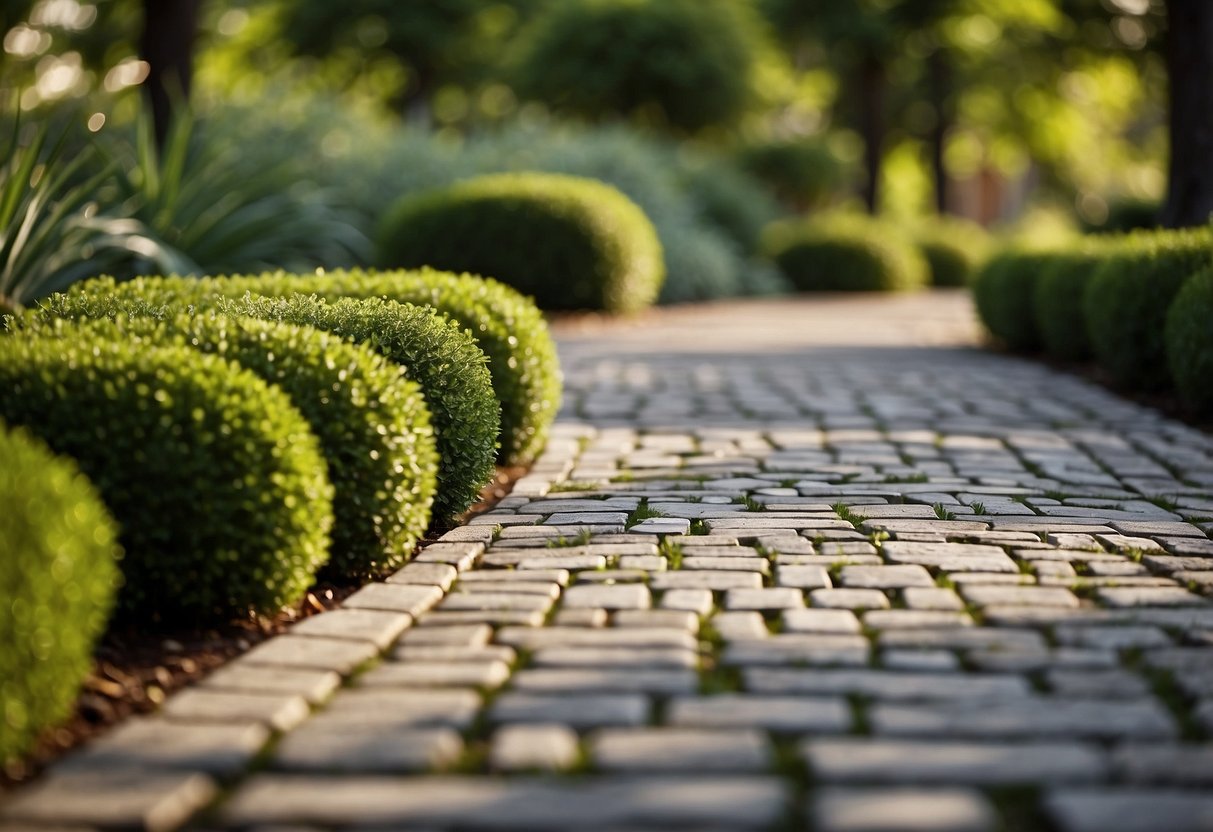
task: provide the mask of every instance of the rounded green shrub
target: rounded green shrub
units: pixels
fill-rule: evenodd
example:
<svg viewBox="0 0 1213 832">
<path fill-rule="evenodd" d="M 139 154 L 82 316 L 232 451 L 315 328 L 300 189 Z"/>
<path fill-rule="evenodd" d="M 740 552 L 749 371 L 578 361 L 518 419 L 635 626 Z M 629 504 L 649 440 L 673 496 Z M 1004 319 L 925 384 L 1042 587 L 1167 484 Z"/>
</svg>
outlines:
<svg viewBox="0 0 1213 832">
<path fill-rule="evenodd" d="M 738 164 L 750 174 L 763 181 L 784 204 L 796 211 L 806 211 L 827 204 L 831 198 L 845 187 L 851 175 L 846 165 L 821 139 L 799 138 L 755 143 L 744 146 L 737 151 Z"/>
<path fill-rule="evenodd" d="M 562 0 L 547 6 L 521 39 L 512 85 L 522 98 L 541 101 L 554 111 L 597 120 L 627 115 L 644 122 L 690 131 L 736 121 L 757 98 L 754 74 L 762 44 L 757 25 L 742 5 L 726 0 Z"/>
<path fill-rule="evenodd" d="M 1199 413 L 1206 414 L 1213 412 L 1213 269 L 1206 268 L 1189 279 L 1179 291 L 1169 309 L 1165 327 L 1165 338 L 1168 363 L 1179 396 L 1186 406 Z"/>
<path fill-rule="evenodd" d="M 231 362 L 181 346 L 154 347 L 133 341 L 97 338 L 85 329 L 59 321 L 69 331 L 55 337 L 14 334 L 0 340 L 0 418 L 33 431 L 56 452 L 75 458 L 121 526 L 125 587 L 118 600 L 120 612 L 140 620 L 156 617 L 194 622 L 231 620 L 251 612 L 270 614 L 300 599 L 329 553 L 332 490 L 316 438 L 285 393 Z"/>
<path fill-rule="evenodd" d="M 808 221 L 796 220 L 777 222 L 768 229 L 764 241 L 766 253 L 779 267 L 791 283 L 800 291 L 895 291 L 921 288 L 927 281 L 927 264 L 917 250 L 894 229 L 876 220 L 857 216 L 847 216 Z"/>
<path fill-rule="evenodd" d="M 343 299 L 330 303 L 318 296 L 293 295 L 287 298 L 270 298 L 249 295 L 240 299 L 220 299 L 216 307 L 224 314 L 259 318 L 315 327 L 358 343 L 365 343 L 404 368 L 406 376 L 419 384 L 429 406 L 439 455 L 438 488 L 433 510 L 434 519 L 445 521 L 463 512 L 476 500 L 482 487 L 496 475 L 494 463 L 500 420 L 485 357 L 469 333 L 428 308 L 377 299 Z"/>
<path fill-rule="evenodd" d="M 66 719 L 81 683 L 89 670 L 94 643 L 105 626 L 119 582 L 117 528 L 95 489 L 72 461 L 54 456 L 45 445 L 22 430 L 6 430 L 0 424 L 0 503 L 4 506 L 0 521 L 0 585 L 5 595 L 0 607 L 0 758 L 0 765 L 24 754 L 40 732 Z"/>
<path fill-rule="evenodd" d="M 916 226 L 912 231 L 914 241 L 928 262 L 931 285 L 937 287 L 960 287 L 970 285 L 976 273 L 989 255 L 990 241 L 988 233 L 977 223 L 954 217 L 937 217 Z"/>
<path fill-rule="evenodd" d="M 1097 269 L 1084 290 L 1083 310 L 1093 354 L 1098 362 L 1119 384 L 1147 389 L 1165 387 L 1169 382 L 1164 332 L 1168 309 L 1186 280 L 1213 263 L 1213 235 L 1207 227 L 1202 229 L 1141 232 L 1129 235 L 1123 245 Z"/>
<path fill-rule="evenodd" d="M 192 315 L 175 313 L 176 307 L 156 304 L 140 298 L 92 295 L 57 295 L 48 300 L 42 317 L 102 319 L 101 333 L 108 327 L 110 337 L 132 337 L 155 343 L 175 342 L 230 359 L 284 391 L 308 421 L 323 450 L 334 489 L 331 557 L 319 573 L 322 578 L 344 581 L 377 577 L 401 565 L 428 526 L 436 485 L 437 455 L 428 409 L 419 386 L 403 376 L 401 367 L 366 347 L 315 329 L 248 318 L 228 318 L 207 310 Z M 30 318 L 26 326 L 36 327 L 37 318 Z"/>
<path fill-rule="evenodd" d="M 1083 314 L 1083 298 L 1087 284 L 1103 261 L 1112 253 L 1114 237 L 1104 238 L 1087 238 L 1076 250 L 1055 252 L 1043 265 L 1034 286 L 1033 296 L 1034 318 L 1041 345 L 1049 355 L 1062 360 L 1078 361 L 1090 358 L 1091 350 Z"/>
<path fill-rule="evenodd" d="M 1012 350 L 1027 351 L 1038 349 L 1040 345 L 1040 335 L 1037 329 L 1034 306 L 1035 287 L 1039 274 L 1056 254 L 1049 251 L 1011 248 L 1004 250 L 993 257 L 977 275 L 973 284 L 974 299 L 980 319 L 991 334 Z"/>
<path fill-rule="evenodd" d="M 664 275 L 662 249 L 651 223 L 634 203 L 613 187 L 591 180 L 552 174 L 520 173 L 476 177 L 445 188 L 406 196 L 387 215 L 378 234 L 378 262 L 384 268 L 430 267 L 493 277 L 536 299 L 542 309 L 589 309 L 620 313 L 642 310 L 657 298 Z"/>
</svg>

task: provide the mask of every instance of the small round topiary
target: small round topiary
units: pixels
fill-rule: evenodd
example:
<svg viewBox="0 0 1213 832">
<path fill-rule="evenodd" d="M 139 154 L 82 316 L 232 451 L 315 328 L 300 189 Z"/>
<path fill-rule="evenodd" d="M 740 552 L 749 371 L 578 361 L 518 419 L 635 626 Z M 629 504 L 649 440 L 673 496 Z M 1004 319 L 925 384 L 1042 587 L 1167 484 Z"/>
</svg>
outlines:
<svg viewBox="0 0 1213 832">
<path fill-rule="evenodd" d="M 1208 228 L 1143 232 L 1127 235 L 1125 244 L 1102 263 L 1086 286 L 1083 299 L 1084 316 L 1093 353 L 1099 363 L 1119 384 L 1146 389 L 1157 389 L 1170 384 L 1164 334 L 1167 312 L 1186 279 L 1213 263 L 1213 235 Z"/>
<path fill-rule="evenodd" d="M 553 174 L 521 173 L 481 176 L 448 187 L 404 197 L 385 217 L 378 236 L 378 262 L 384 268 L 426 267 L 491 276 L 534 298 L 541 308 L 561 310 L 588 309 L 619 313 L 633 312 L 651 305 L 658 296 L 664 276 L 662 249 L 651 223 L 640 208 L 615 188 L 593 180 Z"/>
<path fill-rule="evenodd" d="M 1031 351 L 1040 348 L 1040 336 L 1037 329 L 1033 303 L 1036 282 L 1041 271 L 1054 257 L 1054 253 L 1041 250 L 1007 249 L 994 256 L 976 276 L 973 286 L 974 299 L 980 319 L 992 335 L 1012 350 Z"/>
<path fill-rule="evenodd" d="M 1182 287 L 1170 306 L 1165 325 L 1166 352 L 1169 366 L 1178 394 L 1186 406 L 1203 415 L 1213 413 L 1213 269 L 1206 268 L 1189 279 Z"/>
<path fill-rule="evenodd" d="M 928 276 L 926 262 L 915 248 L 892 228 L 879 221 L 859 216 L 825 218 L 808 222 L 799 219 L 774 223 L 765 234 L 764 246 L 766 253 L 779 267 L 792 284 L 800 291 L 892 291 L 918 289 L 924 286 Z"/>
<path fill-rule="evenodd" d="M 557 112 L 593 119 L 612 118 L 624 114 L 640 121 L 688 131 L 735 122 L 758 97 L 755 73 L 763 46 L 759 26 L 743 5 L 726 0 L 564 0 L 547 6 L 522 36 L 512 86 L 522 98 L 538 100 Z"/>
<path fill-rule="evenodd" d="M 7 430 L 0 424 L 0 504 L 4 505 L 0 529 L 0 584 L 5 595 L 0 612 L 0 766 L 26 752 L 39 733 L 65 719 L 90 666 L 94 643 L 105 626 L 119 582 L 117 528 L 95 489 L 71 460 L 54 456 L 45 445 L 22 430 Z"/>
<path fill-rule="evenodd" d="M 809 138 L 774 140 L 747 145 L 737 152 L 738 163 L 746 171 L 765 182 L 785 205 L 797 211 L 807 211 L 827 203 L 832 196 L 844 188 L 849 177 L 846 164 L 822 140 Z"/>
<path fill-rule="evenodd" d="M 931 285 L 937 287 L 960 287 L 970 285 L 974 277 L 989 255 L 990 245 L 989 235 L 984 228 L 976 223 L 956 217 L 936 217 L 918 224 L 913 230 L 913 239 L 928 262 Z"/>
<path fill-rule="evenodd" d="M 56 316 L 69 319 L 92 318 L 98 334 L 142 339 L 151 343 L 178 343 L 228 358 L 288 393 L 319 439 L 334 487 L 332 554 L 319 576 L 336 581 L 360 581 L 380 576 L 402 564 L 428 526 L 436 485 L 437 455 L 428 409 L 419 386 L 403 377 L 401 368 L 367 347 L 315 329 L 248 318 L 228 318 L 208 310 L 192 315 L 175 314 L 176 307 L 111 295 L 56 295 L 47 300 L 42 314 L 24 317 L 22 324 L 35 331 Z"/>
<path fill-rule="evenodd" d="M 440 459 L 433 517 L 444 522 L 465 511 L 477 498 L 480 491 L 495 475 L 499 412 L 485 358 L 470 335 L 454 323 L 427 308 L 376 299 L 343 299 L 330 303 L 317 296 L 294 295 L 284 299 L 248 296 L 237 300 L 219 299 L 217 307 L 222 314 L 253 317 L 315 327 L 355 342 L 366 343 L 391 360 L 403 366 L 406 376 L 419 384 L 429 406 Z"/>
<path fill-rule="evenodd" d="M 1120 238 L 1087 238 L 1078 250 L 1056 252 L 1043 264 L 1034 286 L 1033 302 L 1035 323 L 1041 344 L 1049 355 L 1065 361 L 1081 361 L 1090 357 L 1091 349 L 1083 314 L 1083 298 L 1087 284 L 1101 263 L 1114 252 L 1114 242 Z"/>
<path fill-rule="evenodd" d="M 107 340 L 62 321 L 59 337 L 14 335 L 0 339 L 0 418 L 33 431 L 57 452 L 72 456 L 97 487 L 122 529 L 124 589 L 119 598 L 119 613 L 142 620 L 158 617 L 197 623 L 223 621 L 256 613 L 271 614 L 301 598 L 329 553 L 332 491 L 316 438 L 285 393 L 233 363 L 180 346 L 155 347 L 125 339 Z"/>
</svg>

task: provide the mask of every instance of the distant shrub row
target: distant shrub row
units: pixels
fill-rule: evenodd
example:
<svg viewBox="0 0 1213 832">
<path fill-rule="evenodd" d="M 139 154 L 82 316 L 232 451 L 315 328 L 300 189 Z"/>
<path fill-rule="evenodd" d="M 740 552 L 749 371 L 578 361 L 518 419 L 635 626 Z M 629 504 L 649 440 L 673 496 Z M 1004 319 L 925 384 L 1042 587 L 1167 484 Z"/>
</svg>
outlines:
<svg viewBox="0 0 1213 832">
<path fill-rule="evenodd" d="M 1014 350 L 1039 351 L 1068 362 L 1094 359 L 1118 385 L 1145 390 L 1175 389 L 1187 406 L 1202 412 L 1213 412 L 1213 325 L 1213 230 L 1202 229 L 1138 231 L 1127 234 L 1087 237 L 1070 247 L 1044 250 L 1008 249 L 996 255 L 980 273 L 973 289 L 980 317 L 993 336 Z"/>
</svg>

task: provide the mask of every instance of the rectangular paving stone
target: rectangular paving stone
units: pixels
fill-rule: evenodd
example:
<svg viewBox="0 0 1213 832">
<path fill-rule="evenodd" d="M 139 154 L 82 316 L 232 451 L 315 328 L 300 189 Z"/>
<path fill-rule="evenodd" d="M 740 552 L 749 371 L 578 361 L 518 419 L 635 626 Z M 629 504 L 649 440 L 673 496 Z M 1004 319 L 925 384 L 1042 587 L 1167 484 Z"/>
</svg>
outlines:
<svg viewBox="0 0 1213 832">
<path fill-rule="evenodd" d="M 567 627 L 606 627 L 609 621 L 607 610 L 595 609 L 565 609 L 556 611 L 550 622 L 553 626 Z"/>
<path fill-rule="evenodd" d="M 543 626 L 547 612 L 542 609 L 483 610 L 471 609 L 439 609 L 424 613 L 417 620 L 418 625 L 429 628 L 452 626 L 484 624 L 494 626 L 505 626 L 510 625 L 534 627 Z"/>
<path fill-rule="evenodd" d="M 896 589 L 910 587 L 935 587 L 935 582 L 925 568 L 916 564 L 870 566 L 856 565 L 844 566 L 840 571 L 840 585 L 849 588 Z"/>
<path fill-rule="evenodd" d="M 532 650 L 555 646 L 576 647 L 679 647 L 698 650 L 698 642 L 694 635 L 682 629 L 670 628 L 619 628 L 597 629 L 552 626 L 539 629 L 507 627 L 497 632 L 496 642 L 521 649 Z"/>
<path fill-rule="evenodd" d="M 343 676 L 348 675 L 359 666 L 379 655 L 379 649 L 372 643 L 311 636 L 297 636 L 289 634 L 275 637 L 257 645 L 229 666 L 258 665 L 309 669 L 335 672 Z"/>
<path fill-rule="evenodd" d="M 407 613 L 415 617 L 432 607 L 442 599 L 443 591 L 436 586 L 377 583 L 366 585 L 344 601 L 343 606 L 349 609 L 361 609 L 382 610 Z"/>
<path fill-rule="evenodd" d="M 555 771 L 569 768 L 577 763 L 580 752 L 578 735 L 567 726 L 559 724 L 515 724 L 499 727 L 492 735 L 489 758 L 490 769 L 502 772 Z"/>
<path fill-rule="evenodd" d="M 1019 572 L 1016 564 L 999 547 L 976 544 L 950 543 L 924 543 L 893 541 L 886 541 L 882 547 L 882 554 L 892 563 L 913 564 L 937 568 L 950 572 Z"/>
<path fill-rule="evenodd" d="M 398 688 L 368 688 L 344 689 L 322 712 L 312 717 L 308 724 L 316 723 L 380 725 L 384 727 L 394 725 L 418 727 L 437 726 L 464 729 L 472 723 L 481 705 L 481 697 L 474 690 L 462 688 L 436 688 L 421 690 Z"/>
<path fill-rule="evenodd" d="M 203 688 L 232 691 L 282 693 L 299 695 L 312 704 L 317 704 L 328 699 L 341 684 L 341 675 L 331 671 L 250 665 L 243 662 L 233 662 L 218 669 L 200 681 L 198 686 Z"/>
<path fill-rule="evenodd" d="M 918 673 L 859 668 L 852 669 L 748 668 L 742 672 L 746 691 L 777 695 L 840 695 L 857 694 L 879 700 L 902 701 L 945 699 L 950 701 L 964 699 L 987 701 L 1005 698 L 1023 698 L 1032 691 L 1025 677 L 1006 674 Z"/>
<path fill-rule="evenodd" d="M 906 587 L 902 593 L 902 597 L 907 607 L 912 609 L 931 610 L 958 611 L 964 609 L 964 603 L 956 592 L 950 589 L 935 587 Z"/>
<path fill-rule="evenodd" d="M 167 720 L 178 721 L 246 724 L 251 720 L 265 725 L 277 731 L 288 731 L 306 719 L 310 712 L 309 704 L 301 695 L 280 693 L 229 691 L 196 687 L 181 691 L 169 698 L 160 709 L 162 714 Z"/>
<path fill-rule="evenodd" d="M 803 592 L 798 588 L 789 587 L 743 588 L 726 590 L 724 608 L 730 611 L 772 611 L 801 608 L 804 606 Z"/>
<path fill-rule="evenodd" d="M 699 631 L 699 617 L 693 612 L 668 609 L 624 609 L 613 612 L 612 619 L 613 627 L 665 628 L 675 628 L 694 633 Z"/>
<path fill-rule="evenodd" d="M 975 789 L 947 788 L 852 788 L 833 787 L 819 791 L 810 801 L 810 814 L 814 829 L 824 832 L 992 832 L 999 828 L 998 814 L 995 808 L 983 794 Z"/>
<path fill-rule="evenodd" d="M 759 639 L 766 638 L 770 633 L 761 614 L 753 611 L 736 611 L 734 612 L 718 612 L 710 620 L 711 625 L 721 637 L 728 641 Z"/>
<path fill-rule="evenodd" d="M 1093 670 L 1089 669 L 1051 668 L 1044 675 L 1050 691 L 1056 695 L 1078 698 L 1101 699 L 1134 699 L 1148 697 L 1151 691 L 1143 678 L 1123 669 Z"/>
<path fill-rule="evenodd" d="M 479 661 L 431 661 L 411 660 L 383 663 L 359 677 L 356 683 L 366 687 L 403 687 L 414 688 L 473 687 L 487 689 L 500 687 L 509 678 L 510 670 L 508 663 L 499 660 Z"/>
<path fill-rule="evenodd" d="M 689 589 L 704 589 L 720 591 L 742 588 L 760 588 L 762 584 L 762 577 L 758 572 L 748 571 L 741 572 L 729 571 L 679 571 L 658 572 L 650 577 L 649 587 L 654 590 Z"/>
<path fill-rule="evenodd" d="M 781 565 L 777 567 L 776 578 L 776 584 L 782 587 L 791 587 L 803 589 L 829 588 L 833 585 L 828 572 L 824 566 L 818 565 Z"/>
<path fill-rule="evenodd" d="M 611 610 L 648 609 L 651 605 L 651 598 L 648 587 L 642 584 L 625 584 L 605 585 L 579 584 L 568 589 L 564 594 L 563 603 L 564 608 L 586 608 Z"/>
<path fill-rule="evenodd" d="M 871 650 L 866 639 L 860 635 L 789 633 L 781 633 L 762 639 L 730 642 L 725 648 L 721 658 L 723 664 L 733 666 L 772 665 L 779 666 L 803 664 L 822 665 L 844 665 L 857 666 L 867 664 Z"/>
<path fill-rule="evenodd" d="M 1213 786 L 1213 746 L 1206 744 L 1136 743 L 1119 744 L 1112 752 L 1113 767 L 1119 779 L 1139 785 L 1154 784 L 1176 787 L 1204 787 Z"/>
<path fill-rule="evenodd" d="M 421 622 L 421 626 L 415 627 L 405 632 L 402 636 L 399 643 L 403 645 L 437 645 L 470 647 L 486 645 L 494 630 L 488 624 L 479 623 L 436 626 Z"/>
<path fill-rule="evenodd" d="M 1179 587 L 1101 587 L 1096 590 L 1096 597 L 1102 603 L 1112 607 L 1175 606 L 1205 606 L 1210 604 L 1209 600 Z"/>
<path fill-rule="evenodd" d="M 554 604 L 554 599 L 545 593 L 541 595 L 491 591 L 463 592 L 455 591 L 446 595 L 437 609 L 444 612 L 457 611 L 513 611 L 546 613 Z"/>
<path fill-rule="evenodd" d="M 559 723 L 576 729 L 612 726 L 634 726 L 648 723 L 651 711 L 651 702 L 648 696 L 639 693 L 583 694 L 561 693 L 557 694 L 516 691 L 506 691 L 495 699 L 488 710 L 488 718 L 495 724 L 522 723 Z"/>
<path fill-rule="evenodd" d="M 583 826 L 587 817 L 593 817 L 602 829 L 763 829 L 784 816 L 788 789 L 775 777 L 699 775 L 689 776 L 615 776 L 566 781 L 521 779 L 505 781 L 479 777 L 334 777 L 261 774 L 244 783 L 221 812 L 220 823 L 240 827 L 295 825 L 414 828 L 423 824 L 444 828 L 562 832 Z"/>
<path fill-rule="evenodd" d="M 22 822 L 41 825 L 84 825 L 90 827 L 145 829 L 149 832 L 166 832 L 180 827 L 217 795 L 218 790 L 211 778 L 196 772 L 153 772 L 135 769 L 116 769 L 112 771 L 53 774 L 9 797 L 0 809 L 0 823 Z"/>
<path fill-rule="evenodd" d="M 478 569 L 463 573 L 459 577 L 461 584 L 468 586 L 475 584 L 513 583 L 522 580 L 529 582 L 540 582 L 556 584 L 560 586 L 567 586 L 570 576 L 568 571 L 563 569 L 537 570 L 529 570 L 525 573 L 520 573 L 516 570 L 500 569 Z"/>
<path fill-rule="evenodd" d="M 380 649 L 387 649 L 413 621 L 409 614 L 359 609 L 334 609 L 302 620 L 291 628 L 291 634 L 302 636 L 321 636 L 370 642 Z"/>
<path fill-rule="evenodd" d="M 463 751 L 464 744 L 459 734 L 449 728 L 412 728 L 395 725 L 384 726 L 372 723 L 357 725 L 310 722 L 284 737 L 275 749 L 270 764 L 274 769 L 307 772 L 365 772 L 370 773 L 419 772 L 443 767 L 455 762 Z"/>
<path fill-rule="evenodd" d="M 458 575 L 458 570 L 452 565 L 445 563 L 427 563 L 414 561 L 407 564 L 386 579 L 387 583 L 416 584 L 433 585 L 445 590 L 449 589 Z"/>
<path fill-rule="evenodd" d="M 888 608 L 890 604 L 888 597 L 882 591 L 874 589 L 840 588 L 836 589 L 819 589 L 809 592 L 809 599 L 812 606 L 817 608 L 851 610 L 878 609 Z"/>
<path fill-rule="evenodd" d="M 1054 789 L 1044 798 L 1044 807 L 1049 817 L 1061 832 L 1137 832 L 1141 830 L 1185 830 L 1193 832 L 1210 828 L 1208 818 L 1213 817 L 1213 794 L 1166 789 L 1106 788 Z"/>
<path fill-rule="evenodd" d="M 670 728 L 625 728 L 605 729 L 592 734 L 588 741 L 589 755 L 594 766 L 605 771 L 626 772 L 760 772 L 771 766 L 772 750 L 765 736 L 756 730 L 716 728 L 710 730 L 674 727 Z"/>
<path fill-rule="evenodd" d="M 886 630 L 879 635 L 879 644 L 883 647 L 905 647 L 951 649 L 1030 650 L 1045 650 L 1046 643 L 1041 633 L 1034 630 L 1003 627 L 982 627 L 967 628 L 918 629 L 906 630 Z"/>
<path fill-rule="evenodd" d="M 849 730 L 852 723 L 851 711 L 846 701 L 838 697 L 767 696 L 761 695 L 727 693 L 713 696 L 681 697 L 672 699 L 667 703 L 666 720 L 670 725 L 706 728 L 751 728 L 780 733 L 841 733 Z"/>
<path fill-rule="evenodd" d="M 219 777 L 227 777 L 243 772 L 268 741 L 272 733 L 266 725 L 253 721 L 231 724 L 205 724 L 173 723 L 157 717 L 134 717 L 57 762 L 53 766 L 55 774 L 70 772 L 103 774 L 115 770 L 171 771 L 200 772 Z"/>
<path fill-rule="evenodd" d="M 875 630 L 958 627 L 969 627 L 974 626 L 973 620 L 967 612 L 932 610 L 887 609 L 883 610 L 871 610 L 864 613 L 862 618 L 865 627 Z"/>
<path fill-rule="evenodd" d="M 1080 604 L 1078 598 L 1070 590 L 1059 587 L 978 585 L 962 584 L 960 588 L 961 595 L 970 602 L 980 606 L 997 605 L 1024 605 L 1078 608 Z"/>
<path fill-rule="evenodd" d="M 727 557 L 713 556 L 707 557 L 687 556 L 682 561 L 680 568 L 684 570 L 723 570 L 750 571 L 765 575 L 770 573 L 769 563 L 764 559 L 757 557 Z"/>
<path fill-rule="evenodd" d="M 1000 785 L 1078 783 L 1097 781 L 1104 777 L 1108 766 L 1104 752 L 1097 745 L 1081 742 L 1039 742 L 1025 743 L 871 739 L 856 737 L 809 740 L 801 746 L 804 759 L 816 778 L 826 782 L 963 785 L 996 786 Z"/>
<path fill-rule="evenodd" d="M 816 608 L 783 610 L 781 619 L 786 632 L 799 633 L 827 633 L 858 634 L 861 630 L 860 621 L 854 613 L 847 609 Z"/>
<path fill-rule="evenodd" d="M 538 596 L 550 599 L 557 599 L 561 593 L 561 585 L 553 582 L 533 580 L 525 573 L 514 573 L 520 577 L 511 581 L 495 581 L 491 582 L 479 581 L 466 582 L 460 581 L 454 589 L 452 594 L 483 594 L 487 595 L 516 594 Z"/>
<path fill-rule="evenodd" d="M 665 591 L 661 598 L 660 604 L 663 609 L 670 609 L 682 611 L 688 611 L 701 616 L 709 614 L 714 606 L 714 599 L 711 590 L 705 589 L 671 589 Z"/>
<path fill-rule="evenodd" d="M 604 569 L 607 565 L 607 558 L 601 555 L 584 554 L 574 555 L 563 555 L 557 554 L 545 557 L 529 557 L 518 559 L 515 563 L 517 570 L 541 570 L 545 571 L 553 569 L 578 570 L 585 570 Z M 491 556 L 486 556 L 486 560 Z"/>
<path fill-rule="evenodd" d="M 498 645 L 468 646 L 411 644 L 406 643 L 397 646 L 391 655 L 392 660 L 401 661 L 458 662 L 489 662 L 498 661 L 511 665 L 517 658 L 516 652 L 508 646 Z"/>
<path fill-rule="evenodd" d="M 692 670 L 673 668 L 596 667 L 553 668 L 520 669 L 512 678 L 512 688 L 518 691 L 544 693 L 562 692 L 585 693 L 602 692 L 672 694 L 692 691 L 698 688 L 698 675 Z"/>
<path fill-rule="evenodd" d="M 535 651 L 531 658 L 531 667 L 618 667 L 641 668 L 677 668 L 696 669 L 699 658 L 697 651 L 680 648 L 593 647 L 549 647 Z"/>
<path fill-rule="evenodd" d="M 956 654 L 943 650 L 886 649 L 880 652 L 880 664 L 885 669 L 913 672 L 927 671 L 949 672 L 959 670 L 961 666 Z"/>
<path fill-rule="evenodd" d="M 869 710 L 869 717 L 875 733 L 907 736 L 1005 738 L 1064 737 L 1106 739 L 1168 739 L 1178 735 L 1173 718 L 1153 698 L 1130 702 L 1040 696 L 1003 699 L 979 703 L 965 702 L 949 702 L 946 707 L 897 704 L 876 704 Z"/>
</svg>

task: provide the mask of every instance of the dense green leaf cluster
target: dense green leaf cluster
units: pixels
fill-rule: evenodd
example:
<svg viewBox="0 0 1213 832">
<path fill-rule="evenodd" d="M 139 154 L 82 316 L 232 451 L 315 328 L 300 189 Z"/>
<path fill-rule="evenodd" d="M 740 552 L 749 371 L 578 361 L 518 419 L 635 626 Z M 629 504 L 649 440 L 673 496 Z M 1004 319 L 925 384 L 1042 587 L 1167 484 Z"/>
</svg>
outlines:
<svg viewBox="0 0 1213 832">
<path fill-rule="evenodd" d="M 56 452 L 73 457 L 96 486 L 121 527 L 125 587 L 119 598 L 120 611 L 145 620 L 154 616 L 193 621 L 227 620 L 253 612 L 270 614 L 301 597 L 328 556 L 333 494 L 317 439 L 285 393 L 227 360 L 182 346 L 149 347 L 141 342 L 92 336 L 87 329 L 61 321 L 59 337 L 14 335 L 0 339 L 0 418 L 36 433 Z"/>
<path fill-rule="evenodd" d="M 928 262 L 931 286 L 939 287 L 957 287 L 968 286 L 989 255 L 991 244 L 988 233 L 977 223 L 953 217 L 936 217 L 919 223 L 912 228 L 912 238 Z"/>
<path fill-rule="evenodd" d="M 794 220 L 777 222 L 769 228 L 765 238 L 765 251 L 799 291 L 892 291 L 917 289 L 925 285 L 928 278 L 926 262 L 916 248 L 895 229 L 877 220 L 858 216 L 838 216 L 808 221 Z"/>
<path fill-rule="evenodd" d="M 1094 273 L 1084 290 L 1083 311 L 1089 340 L 1096 359 L 1119 383 L 1145 388 L 1160 388 L 1168 383 L 1164 329 L 1168 309 L 1186 280 L 1213 263 L 1213 235 L 1208 228 L 1143 232 L 1129 235 L 1113 256 L 1106 258 Z"/>
<path fill-rule="evenodd" d="M 118 583 L 117 527 L 93 487 L 72 461 L 56 457 L 40 442 L 21 430 L 7 431 L 0 424 L 0 504 L 4 505 L 0 550 L 0 585 L 5 595 L 0 607 L 0 746 L 0 765 L 25 752 L 38 733 L 64 719 L 90 666 L 93 646 L 107 619 Z"/>
<path fill-rule="evenodd" d="M 493 478 L 500 418 L 485 357 L 470 334 L 429 308 L 376 299 L 341 299 L 330 303 L 318 296 L 293 295 L 287 298 L 268 298 L 249 295 L 239 299 L 218 298 L 215 305 L 222 314 L 253 317 L 315 327 L 358 343 L 365 343 L 404 368 L 406 376 L 419 384 L 428 404 L 440 458 L 437 493 L 432 513 L 436 520 L 445 521 L 463 512 L 476 500 L 481 488 Z"/>
<path fill-rule="evenodd" d="M 1033 313 L 1040 344 L 1048 354 L 1061 360 L 1074 361 L 1088 359 L 1092 354 L 1083 312 L 1083 299 L 1087 285 L 1102 262 L 1114 253 L 1117 237 L 1090 237 L 1074 249 L 1055 252 L 1044 261 L 1035 282 L 1033 296 Z"/>
<path fill-rule="evenodd" d="M 1165 329 L 1166 350 L 1170 371 L 1180 398 L 1190 408 L 1201 413 L 1213 413 L 1213 269 L 1206 268 L 1189 279 L 1176 296 L 1168 312 Z"/>
<path fill-rule="evenodd" d="M 481 176 L 445 188 L 404 197 L 384 220 L 378 239 L 379 263 L 386 268 L 429 266 L 493 277 L 535 298 L 541 309 L 592 309 L 626 313 L 647 307 L 657 298 L 664 275 L 662 249 L 652 225 L 636 205 L 614 188 L 596 181 L 552 174 L 522 173 Z"/>
<path fill-rule="evenodd" d="M 22 321 L 28 329 L 46 328 L 52 317 L 105 319 L 101 333 L 156 343 L 175 342 L 230 359 L 286 392 L 318 437 L 334 487 L 332 553 L 320 576 L 344 582 L 378 576 L 402 564 L 428 526 L 436 487 L 437 454 L 428 409 L 419 386 L 402 376 L 401 368 L 363 345 L 354 345 L 332 334 L 309 328 L 248 318 L 228 318 L 207 310 L 190 316 L 140 297 L 77 293 L 50 297 L 40 317 L 28 316 Z"/>
<path fill-rule="evenodd" d="M 752 143 L 741 148 L 737 153 L 738 162 L 743 169 L 766 184 L 789 207 L 799 211 L 805 211 L 822 205 L 842 188 L 850 177 L 846 165 L 827 144 L 818 139 L 799 138 L 791 140 L 777 140 Z"/>
<path fill-rule="evenodd" d="M 1055 256 L 1051 251 L 1011 248 L 994 255 L 976 276 L 973 286 L 975 304 L 982 322 L 993 336 L 1009 348 L 1017 350 L 1032 350 L 1039 347 L 1040 338 L 1033 307 L 1036 282 L 1045 265 Z"/>
</svg>

